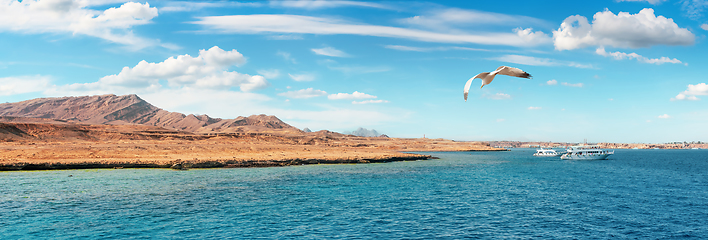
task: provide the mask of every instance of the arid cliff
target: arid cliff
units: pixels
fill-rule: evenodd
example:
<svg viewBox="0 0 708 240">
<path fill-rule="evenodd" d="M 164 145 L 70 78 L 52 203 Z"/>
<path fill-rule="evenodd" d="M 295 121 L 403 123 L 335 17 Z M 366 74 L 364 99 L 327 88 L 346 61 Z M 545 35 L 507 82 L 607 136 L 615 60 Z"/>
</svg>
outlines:
<svg viewBox="0 0 708 240">
<path fill-rule="evenodd" d="M 112 95 L 51 98 L 40 98 L 14 103 L 6 103 L 0 104 L 0 116 L 4 116 L 51 119 L 62 120 L 77 123 L 115 125 L 144 125 L 197 133 L 217 133 L 240 132 L 275 131 L 296 133 L 301 131 L 291 126 L 274 116 L 260 115 L 255 115 L 233 119 L 212 118 L 206 115 L 187 115 L 180 113 L 166 111 L 152 105 L 134 94 L 120 96 Z"/>
</svg>

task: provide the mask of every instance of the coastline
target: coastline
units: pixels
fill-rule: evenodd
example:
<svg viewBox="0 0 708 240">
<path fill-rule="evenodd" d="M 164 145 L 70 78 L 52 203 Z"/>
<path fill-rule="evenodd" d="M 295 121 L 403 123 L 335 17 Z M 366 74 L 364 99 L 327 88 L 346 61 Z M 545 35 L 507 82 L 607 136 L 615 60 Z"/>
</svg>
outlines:
<svg viewBox="0 0 708 240">
<path fill-rule="evenodd" d="M 37 170 L 93 169 L 128 168 L 166 168 L 179 169 L 202 168 L 235 168 L 272 167 L 317 164 L 358 164 L 426 160 L 435 158 L 430 155 L 415 152 L 501 151 L 508 150 L 493 148 L 479 142 L 458 142 L 441 139 L 413 139 L 349 137 L 326 142 L 311 144 L 299 144 L 272 138 L 268 139 L 257 137 L 241 138 L 214 138 L 202 140 L 169 140 L 97 141 L 0 142 L 0 171 Z"/>
<path fill-rule="evenodd" d="M 418 155 L 416 156 L 402 156 L 368 159 L 342 159 L 336 160 L 314 159 L 270 160 L 272 161 L 252 160 L 241 161 L 229 160 L 203 161 L 175 161 L 167 163 L 156 163 L 136 161 L 134 162 L 107 162 L 103 161 L 91 162 L 70 162 L 48 163 L 34 163 L 20 162 L 12 164 L 0 164 L 0 171 L 19 171 L 42 170 L 60 170 L 83 169 L 113 169 L 136 168 L 157 168 L 181 170 L 207 168 L 243 168 L 266 167 L 279 167 L 301 165 L 324 164 L 355 164 L 378 163 L 425 160 L 434 159 L 434 157 L 427 155 Z"/>
</svg>

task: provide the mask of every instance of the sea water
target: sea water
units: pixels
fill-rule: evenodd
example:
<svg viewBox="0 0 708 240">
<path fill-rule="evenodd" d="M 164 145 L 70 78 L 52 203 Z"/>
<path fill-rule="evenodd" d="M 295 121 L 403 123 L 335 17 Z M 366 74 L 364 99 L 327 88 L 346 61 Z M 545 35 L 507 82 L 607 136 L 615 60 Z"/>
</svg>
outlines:
<svg viewBox="0 0 708 240">
<path fill-rule="evenodd" d="M 617 150 L 608 160 L 586 161 L 568 161 L 545 157 L 533 157 L 534 149 L 515 149 L 507 152 L 479 152 L 427 153 L 441 158 L 425 161 L 346 165 L 311 165 L 269 168 L 168 170 L 164 169 L 124 169 L 0 172 L 0 239 L 70 239 L 183 238 L 187 239 L 262 238 L 295 239 L 352 238 L 376 239 L 387 238 L 423 239 L 438 238 L 538 238 L 542 239 L 675 238 L 708 238 L 708 150 Z"/>
</svg>

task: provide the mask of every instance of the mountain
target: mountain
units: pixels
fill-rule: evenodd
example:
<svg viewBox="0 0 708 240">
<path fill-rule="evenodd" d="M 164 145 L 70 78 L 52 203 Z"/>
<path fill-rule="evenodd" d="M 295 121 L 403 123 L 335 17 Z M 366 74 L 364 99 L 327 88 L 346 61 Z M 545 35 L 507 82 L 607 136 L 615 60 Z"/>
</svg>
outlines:
<svg viewBox="0 0 708 240">
<path fill-rule="evenodd" d="M 282 121 L 275 116 L 261 115 L 252 115 L 248 117 L 240 117 L 233 119 L 212 118 L 206 115 L 187 115 L 180 113 L 167 111 L 154 106 L 134 94 L 119 96 L 110 94 L 108 95 L 50 98 L 39 98 L 20 102 L 0 104 L 0 116 L 34 118 L 55 119 L 59 120 L 90 124 L 125 125 L 145 125 L 198 133 L 266 132 L 273 131 L 296 132 L 302 131 Z"/>
<path fill-rule="evenodd" d="M 376 131 L 377 130 L 371 129 L 371 130 L 364 128 L 361 127 L 356 130 L 350 133 L 353 135 L 363 137 L 377 137 L 381 135 Z"/>
</svg>

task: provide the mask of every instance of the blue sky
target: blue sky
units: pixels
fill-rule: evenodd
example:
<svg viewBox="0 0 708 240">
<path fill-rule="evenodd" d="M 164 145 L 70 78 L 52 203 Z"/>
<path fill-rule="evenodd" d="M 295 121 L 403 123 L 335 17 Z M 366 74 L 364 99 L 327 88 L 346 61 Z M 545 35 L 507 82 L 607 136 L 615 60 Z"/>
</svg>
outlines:
<svg viewBox="0 0 708 240">
<path fill-rule="evenodd" d="M 503 8 L 495 1 L 263 1 L 247 2 L 225 1 L 158 1 L 70 0 L 32 1 L 0 0 L 0 98 L 8 103 L 32 98 L 134 93 L 164 110 L 226 118 L 262 114 L 275 115 L 295 127 L 344 132 L 363 127 L 397 137 L 425 137 L 461 140 L 486 140 L 628 142 L 708 141 L 708 128 L 708 64 L 706 38 L 708 31 L 708 0 L 591 1 L 505 1 Z M 533 75 L 533 80 L 501 76 L 480 90 L 480 80 L 473 82 L 468 102 L 463 101 L 462 88 L 468 79 L 479 73 L 492 71 L 503 65 L 517 67 Z"/>
</svg>

